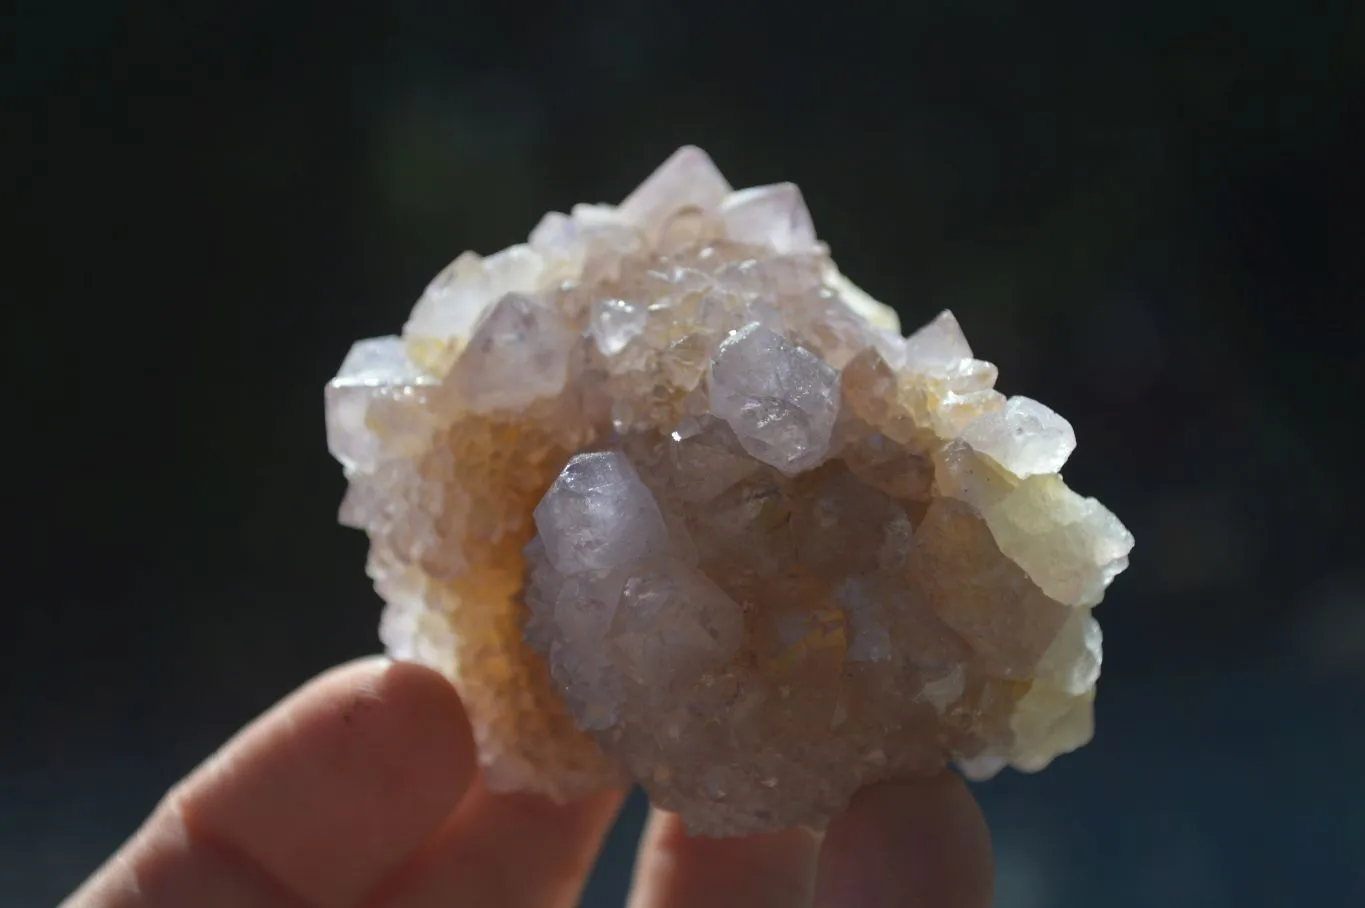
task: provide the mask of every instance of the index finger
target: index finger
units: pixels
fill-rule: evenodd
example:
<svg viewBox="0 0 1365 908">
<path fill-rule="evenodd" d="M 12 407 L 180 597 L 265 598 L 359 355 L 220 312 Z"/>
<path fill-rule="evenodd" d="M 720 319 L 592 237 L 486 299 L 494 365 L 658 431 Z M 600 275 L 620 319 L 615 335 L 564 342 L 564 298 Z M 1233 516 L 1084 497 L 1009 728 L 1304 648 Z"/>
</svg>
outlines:
<svg viewBox="0 0 1365 908">
<path fill-rule="evenodd" d="M 179 906 L 187 893 L 198 896 L 194 904 L 212 905 L 214 892 L 252 893 L 249 904 L 341 906 L 356 904 L 415 852 L 455 808 L 475 774 L 475 752 L 469 725 L 455 689 L 437 673 L 419 666 L 368 658 L 321 675 L 255 721 L 172 792 L 140 832 L 67 906 Z"/>
</svg>

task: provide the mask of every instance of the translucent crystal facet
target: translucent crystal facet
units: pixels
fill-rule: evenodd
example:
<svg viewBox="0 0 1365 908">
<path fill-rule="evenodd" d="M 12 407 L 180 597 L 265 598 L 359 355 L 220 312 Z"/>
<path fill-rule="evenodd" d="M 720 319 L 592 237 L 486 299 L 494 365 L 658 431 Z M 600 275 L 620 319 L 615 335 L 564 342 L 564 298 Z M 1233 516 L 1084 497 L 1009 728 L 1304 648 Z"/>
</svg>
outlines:
<svg viewBox="0 0 1365 908">
<path fill-rule="evenodd" d="M 391 654 L 438 669 L 458 686 L 473 724 L 486 783 L 494 789 L 535 791 L 560 800 L 635 782 L 697 833 L 728 835 L 827 823 L 860 787 L 899 774 L 937 771 L 951 761 L 983 780 L 1009 766 L 1032 772 L 1091 738 L 1103 639 L 1092 611 L 1127 561 L 1134 539 L 1107 508 L 1070 490 L 1058 474 L 1076 446 L 1072 426 L 1041 403 L 995 391 L 996 367 L 975 357 L 955 316 L 944 311 L 904 338 L 896 314 L 842 276 L 817 236 L 799 189 L 788 183 L 734 191 L 704 151 L 678 150 L 619 206 L 581 205 L 543 217 L 526 243 L 485 258 L 466 252 L 441 273 L 417 302 L 402 336 L 359 342 L 325 390 L 328 445 L 350 480 L 340 519 L 370 534 L 369 573 L 386 605 L 379 632 Z"/>
<path fill-rule="evenodd" d="M 562 390 L 567 380 L 569 359 L 577 337 L 557 307 L 540 297 L 515 292 L 506 294 L 493 303 L 474 327 L 469 345 L 455 366 L 457 384 L 466 404 L 475 411 L 512 410 L 528 405 L 539 399 L 552 397 Z"/>
<path fill-rule="evenodd" d="M 907 338 L 905 345 L 907 365 L 913 370 L 923 374 L 947 374 L 972 359 L 972 351 L 956 319 L 951 312 L 945 311 Z"/>
<path fill-rule="evenodd" d="M 550 561 L 562 574 L 609 569 L 638 562 L 667 550 L 667 531 L 653 495 L 641 481 L 629 460 L 617 451 L 577 455 L 566 465 L 534 511 L 535 524 Z"/>
<path fill-rule="evenodd" d="M 432 344 L 465 337 L 490 305 L 508 293 L 535 291 L 544 269 L 543 257 L 528 246 L 519 244 L 485 259 L 469 251 L 461 255 L 434 279 L 414 308 L 403 335 L 420 348 L 429 349 Z"/>
<path fill-rule="evenodd" d="M 401 338 L 384 337 L 360 341 L 353 346 L 337 375 L 328 385 L 325 394 L 328 449 L 349 473 L 375 471 L 387 450 L 401 449 L 403 440 L 418 444 L 428 423 L 423 412 L 423 396 L 438 383 L 408 359 Z"/>
<path fill-rule="evenodd" d="M 670 218 L 684 211 L 713 212 L 730 192 L 730 186 L 707 154 L 699 148 L 687 146 L 680 149 L 662 165 L 621 204 L 619 212 L 622 219 L 651 232 L 659 232 Z"/>
<path fill-rule="evenodd" d="M 817 241 L 811 217 L 798 187 L 790 183 L 739 190 L 729 195 L 720 205 L 719 215 L 727 236 L 738 242 L 765 245 L 782 254 L 813 252 L 817 249 Z"/>
<path fill-rule="evenodd" d="M 1015 476 L 1024 477 L 1058 472 L 1075 449 L 1076 443 L 1074 432 L 1069 422 L 1044 405 L 1025 397 L 1012 397 L 1002 409 L 985 414 L 965 427 L 961 434 L 961 439 L 979 453 L 987 455 Z"/>
<path fill-rule="evenodd" d="M 721 342 L 713 356 L 708 377 L 710 411 L 728 423 L 744 447 L 754 458 L 792 474 L 818 465 L 826 457 L 839 406 L 839 372 L 807 350 L 793 346 L 759 323 L 752 323 Z"/>
</svg>

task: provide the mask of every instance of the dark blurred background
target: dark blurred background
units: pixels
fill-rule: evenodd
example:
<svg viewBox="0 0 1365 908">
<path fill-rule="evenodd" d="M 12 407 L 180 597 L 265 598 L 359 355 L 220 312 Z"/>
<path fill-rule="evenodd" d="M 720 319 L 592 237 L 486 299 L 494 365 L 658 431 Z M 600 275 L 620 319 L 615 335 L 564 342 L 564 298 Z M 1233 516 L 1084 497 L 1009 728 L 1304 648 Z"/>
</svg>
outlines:
<svg viewBox="0 0 1365 908">
<path fill-rule="evenodd" d="M 1096 743 L 1037 777 L 1007 775 L 978 789 L 997 839 L 1000 908 L 1365 905 L 1365 569 L 1361 562 L 1360 404 L 1365 295 L 1365 142 L 1365 9 L 1359 2 L 919 2 L 822 5 L 616 0 L 558 4 L 185 1 L 150 5 L 26 2 L 3 13 L 3 210 L 19 227 L 4 244 L 6 580 L 0 761 L 0 906 L 52 905 L 112 850 L 177 778 L 258 711 L 321 668 L 375 649 L 379 603 L 362 572 L 365 539 L 334 524 L 344 480 L 324 449 L 321 390 L 354 339 L 397 331 L 428 278 L 464 248 L 490 252 L 523 238 L 544 210 L 620 198 L 682 142 L 706 147 L 735 185 L 796 180 L 845 273 L 900 310 L 908 328 L 951 306 L 980 355 L 1001 365 L 1003 390 L 1044 400 L 1072 419 L 1081 443 L 1067 479 L 1112 506 L 1138 538 L 1132 565 L 1101 609 L 1107 652 Z M 588 906 L 619 905 L 642 812 L 633 802 L 585 899 Z"/>
</svg>

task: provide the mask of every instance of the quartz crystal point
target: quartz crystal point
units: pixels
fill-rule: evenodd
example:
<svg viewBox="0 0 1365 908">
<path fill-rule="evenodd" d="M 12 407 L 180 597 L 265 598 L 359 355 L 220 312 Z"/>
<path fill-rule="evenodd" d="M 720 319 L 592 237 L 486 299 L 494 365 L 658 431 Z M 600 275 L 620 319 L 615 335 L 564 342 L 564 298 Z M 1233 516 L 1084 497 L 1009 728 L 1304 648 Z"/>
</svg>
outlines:
<svg viewBox="0 0 1365 908">
<path fill-rule="evenodd" d="M 955 318 L 945 311 L 905 338 L 894 313 L 843 278 L 817 238 L 799 190 L 789 183 L 734 191 L 702 150 L 682 148 L 619 206 L 585 205 L 543 218 L 526 243 L 485 258 L 466 252 L 437 277 L 416 304 L 402 336 L 360 341 L 326 390 L 328 443 L 350 481 L 340 518 L 370 535 L 369 572 L 386 604 L 379 633 L 393 656 L 428 664 L 452 679 L 466 702 L 489 786 L 567 799 L 634 781 L 699 834 L 726 835 L 827 823 L 860 787 L 898 774 L 935 771 L 951 761 L 977 779 L 1009 766 L 1031 772 L 1089 741 L 1102 640 L 1091 610 L 1126 563 L 1133 538 L 1104 506 L 1069 490 L 1058 474 L 1076 444 L 1071 425 L 1041 403 L 995 391 L 996 368 L 975 358 Z"/>
</svg>

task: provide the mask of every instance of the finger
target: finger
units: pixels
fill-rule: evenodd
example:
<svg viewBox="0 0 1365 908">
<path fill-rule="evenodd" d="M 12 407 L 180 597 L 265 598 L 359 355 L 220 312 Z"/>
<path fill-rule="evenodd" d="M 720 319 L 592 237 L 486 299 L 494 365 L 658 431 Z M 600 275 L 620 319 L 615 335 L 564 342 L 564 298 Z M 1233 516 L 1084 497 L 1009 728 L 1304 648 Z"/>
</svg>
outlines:
<svg viewBox="0 0 1365 908">
<path fill-rule="evenodd" d="M 485 908 L 571 908 L 576 904 L 604 837 L 620 807 L 622 792 L 605 792 L 560 806 L 533 794 L 494 794 L 477 782 L 443 828 L 371 903 L 389 908 L 444 908 L 457 905 Z"/>
<path fill-rule="evenodd" d="M 881 784 L 858 793 L 848 811 L 831 824 L 822 848 L 815 902 L 816 908 L 889 908 L 920 904 L 929 908 L 989 908 L 995 883 L 989 831 L 974 798 L 961 779 L 947 772 L 936 776 Z"/>
<path fill-rule="evenodd" d="M 192 905 L 198 908 L 309 908 L 304 902 L 239 855 L 200 839 L 192 839 L 178 814 L 161 813 L 112 858 L 108 865 L 63 903 L 63 908 L 164 908 Z"/>
<path fill-rule="evenodd" d="M 815 834 L 798 829 L 742 838 L 722 839 L 688 836 L 678 816 L 653 809 L 640 848 L 628 908 L 803 908 L 811 903 L 819 845 Z"/>
<path fill-rule="evenodd" d="M 115 858 L 92 886 L 137 891 L 139 899 L 125 904 L 144 906 L 210 904 L 208 895 L 230 884 L 259 888 L 262 904 L 305 903 L 318 908 L 352 905 L 416 851 L 454 809 L 474 775 L 474 747 L 466 718 L 454 689 L 445 679 L 425 668 L 373 658 L 335 669 L 310 683 L 249 726 L 172 792 L 134 841 Z M 198 900 L 182 898 L 184 892 L 202 893 Z"/>
<path fill-rule="evenodd" d="M 455 689 L 441 676 L 424 667 L 375 659 L 346 666 L 322 676 L 252 726 L 190 780 L 175 799 L 187 826 L 240 852 L 309 902 L 324 906 L 352 904 L 410 856 L 453 809 L 474 777 L 475 753 L 469 725 Z"/>
</svg>

